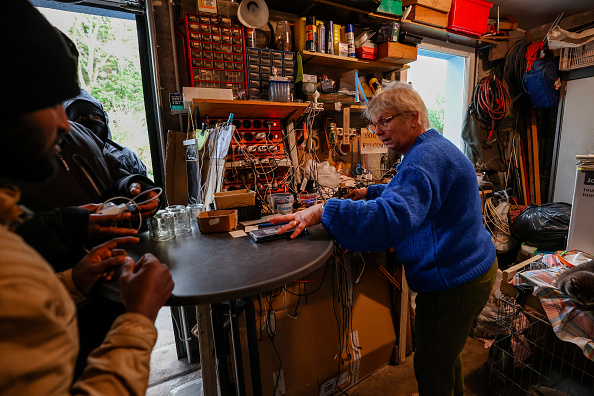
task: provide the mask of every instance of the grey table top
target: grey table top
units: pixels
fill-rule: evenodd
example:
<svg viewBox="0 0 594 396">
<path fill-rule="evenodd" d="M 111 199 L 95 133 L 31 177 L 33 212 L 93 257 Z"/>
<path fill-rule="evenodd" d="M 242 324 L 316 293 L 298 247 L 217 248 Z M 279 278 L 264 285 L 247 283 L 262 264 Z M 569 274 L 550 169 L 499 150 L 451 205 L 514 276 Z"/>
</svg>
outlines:
<svg viewBox="0 0 594 396">
<path fill-rule="evenodd" d="M 126 246 L 126 250 L 133 259 L 137 260 L 145 253 L 150 252 L 169 267 L 175 284 L 172 296 L 166 304 L 175 306 L 204 304 L 227 301 L 259 294 L 282 286 L 303 277 L 323 265 L 333 252 L 333 240 L 321 225 L 309 227 L 306 234 L 295 239 L 283 239 L 257 244 L 250 236 L 234 238 L 227 233 L 201 234 L 197 228 L 193 228 L 191 233 L 179 235 L 173 240 L 157 242 L 151 240 L 146 232 L 139 236 L 141 240 L 138 244 Z M 118 283 L 112 282 L 103 289 L 105 296 L 114 299 L 119 299 Z"/>
</svg>

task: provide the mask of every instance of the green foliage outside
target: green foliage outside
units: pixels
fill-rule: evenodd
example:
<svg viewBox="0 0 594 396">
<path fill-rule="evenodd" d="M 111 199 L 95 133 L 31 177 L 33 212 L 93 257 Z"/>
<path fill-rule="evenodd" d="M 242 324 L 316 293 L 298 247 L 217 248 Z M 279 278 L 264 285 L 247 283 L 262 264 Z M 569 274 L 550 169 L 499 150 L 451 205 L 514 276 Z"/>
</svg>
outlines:
<svg viewBox="0 0 594 396">
<path fill-rule="evenodd" d="M 435 106 L 428 108 L 428 115 L 430 126 L 438 131 L 443 135 L 444 121 L 444 117 L 445 113 L 444 106 L 445 100 L 444 96 L 436 93 L 435 98 L 434 96 L 435 102 Z"/>
<path fill-rule="evenodd" d="M 39 10 L 57 27 L 70 37 L 79 50 L 79 80 L 81 87 L 89 92 L 102 103 L 109 117 L 109 126 L 112 133 L 112 140 L 129 148 L 136 153 L 147 167 L 148 174 L 152 180 L 153 176 L 144 104 L 136 26 L 135 21 L 46 9 Z"/>
</svg>

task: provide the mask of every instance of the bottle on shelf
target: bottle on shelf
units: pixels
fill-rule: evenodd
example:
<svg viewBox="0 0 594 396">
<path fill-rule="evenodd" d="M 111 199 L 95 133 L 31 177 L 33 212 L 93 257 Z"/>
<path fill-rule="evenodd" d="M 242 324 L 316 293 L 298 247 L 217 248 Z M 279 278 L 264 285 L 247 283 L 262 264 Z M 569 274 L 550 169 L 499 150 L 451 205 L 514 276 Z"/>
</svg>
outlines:
<svg viewBox="0 0 594 396">
<path fill-rule="evenodd" d="M 307 18 L 303 17 L 298 19 L 295 23 L 295 39 L 294 37 L 295 43 L 295 51 L 298 52 L 305 50 L 306 46 L 306 19 Z"/>
<path fill-rule="evenodd" d="M 374 95 L 382 91 L 382 88 L 380 83 L 376 77 L 373 73 L 371 73 L 367 75 L 367 80 L 370 87 Z"/>
<path fill-rule="evenodd" d="M 306 50 L 311 51 L 316 51 L 317 37 L 317 33 L 316 20 L 315 16 L 308 16 L 306 19 Z"/>
<path fill-rule="evenodd" d="M 325 41 L 326 39 L 325 26 L 324 22 L 318 20 L 317 25 L 317 51 L 321 53 L 325 53 L 326 51 L 326 46 Z"/>
<path fill-rule="evenodd" d="M 356 57 L 355 50 L 354 36 L 353 25 L 351 24 L 347 24 L 346 27 L 346 42 L 348 46 L 348 56 L 351 57 Z"/>
<path fill-rule="evenodd" d="M 329 54 L 334 54 L 334 26 L 333 21 L 328 21 L 328 24 L 326 30 L 326 53 Z"/>
<path fill-rule="evenodd" d="M 373 92 L 372 92 L 370 87 L 365 76 L 360 75 L 359 78 L 360 83 L 361 81 L 361 85 L 365 94 L 367 98 L 371 98 L 373 96 Z"/>
</svg>

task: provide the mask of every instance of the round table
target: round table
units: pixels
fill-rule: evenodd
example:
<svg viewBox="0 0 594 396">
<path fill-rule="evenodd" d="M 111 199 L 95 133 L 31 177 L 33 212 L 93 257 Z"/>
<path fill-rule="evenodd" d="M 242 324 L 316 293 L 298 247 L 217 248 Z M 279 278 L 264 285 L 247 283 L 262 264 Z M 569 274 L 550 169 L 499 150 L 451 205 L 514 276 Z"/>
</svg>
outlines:
<svg viewBox="0 0 594 396">
<path fill-rule="evenodd" d="M 217 350 L 219 384 L 223 395 L 234 394 L 235 390 L 230 383 L 224 350 L 222 302 L 229 303 L 229 310 L 234 351 L 236 379 L 239 395 L 244 394 L 245 381 L 241 364 L 241 350 L 237 318 L 240 311 L 245 310 L 252 395 L 262 395 L 257 346 L 257 333 L 252 296 L 278 288 L 303 277 L 325 264 L 333 251 L 334 243 L 329 233 L 320 225 L 308 227 L 307 232 L 294 239 L 285 238 L 273 241 L 257 243 L 249 236 L 234 238 L 228 233 L 203 234 L 194 226 L 191 233 L 179 235 L 174 239 L 166 241 L 152 241 L 147 233 L 139 234 L 140 243 L 124 247 L 126 251 L 136 262 L 144 253 L 151 253 L 168 266 L 175 284 L 173 292 L 166 305 L 174 306 L 196 305 L 201 336 L 199 340 L 205 395 L 216 395 L 216 380 L 217 372 L 212 361 L 212 346 Z M 104 285 L 102 292 L 110 299 L 119 300 L 119 290 L 115 281 Z M 205 304 L 211 304 L 211 316 L 204 310 Z M 238 309 L 237 300 L 242 300 L 242 308 Z"/>
<path fill-rule="evenodd" d="M 167 241 L 152 241 L 146 232 L 138 236 L 142 240 L 137 244 L 126 246 L 125 251 L 136 261 L 145 253 L 151 253 L 168 266 L 172 275 L 175 285 L 172 295 L 166 304 L 177 306 L 207 304 L 233 300 L 266 292 L 296 280 L 312 272 L 324 264 L 332 253 L 334 244 L 331 237 L 320 224 L 307 229 L 307 233 L 293 240 L 286 238 L 268 242 L 256 243 L 250 236 L 234 238 L 228 233 L 201 234 L 197 228 L 192 227 L 192 233 L 183 234 Z M 106 285 L 105 291 L 110 299 L 119 299 L 118 283 L 113 282 Z"/>
</svg>

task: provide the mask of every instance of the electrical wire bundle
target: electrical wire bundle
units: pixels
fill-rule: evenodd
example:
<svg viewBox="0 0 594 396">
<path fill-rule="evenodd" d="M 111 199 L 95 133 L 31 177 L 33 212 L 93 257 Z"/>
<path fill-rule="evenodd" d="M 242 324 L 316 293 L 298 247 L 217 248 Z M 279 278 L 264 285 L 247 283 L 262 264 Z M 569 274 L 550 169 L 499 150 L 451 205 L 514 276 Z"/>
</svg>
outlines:
<svg viewBox="0 0 594 396">
<path fill-rule="evenodd" d="M 505 58 L 504 75 L 504 79 L 508 85 L 510 91 L 513 95 L 514 101 L 525 92 L 523 86 L 523 77 L 527 67 L 526 53 L 530 44 L 527 40 L 517 40 L 510 48 L 507 53 Z"/>
<path fill-rule="evenodd" d="M 478 116 L 483 122 L 491 124 L 491 129 L 486 140 L 490 140 L 492 134 L 495 129 L 497 121 L 501 120 L 506 114 L 511 103 L 511 99 L 507 90 L 501 81 L 495 77 L 490 75 L 482 79 L 477 86 L 475 90 L 473 104 Z"/>
<path fill-rule="evenodd" d="M 493 203 L 493 198 L 486 198 L 483 217 L 483 222 L 495 241 L 496 247 L 504 246 L 509 242 L 511 235 L 509 223 L 507 217 L 507 215 L 501 214 Z"/>
</svg>

